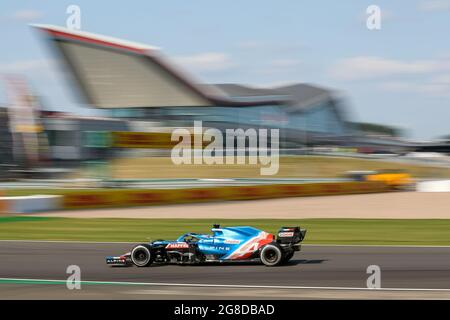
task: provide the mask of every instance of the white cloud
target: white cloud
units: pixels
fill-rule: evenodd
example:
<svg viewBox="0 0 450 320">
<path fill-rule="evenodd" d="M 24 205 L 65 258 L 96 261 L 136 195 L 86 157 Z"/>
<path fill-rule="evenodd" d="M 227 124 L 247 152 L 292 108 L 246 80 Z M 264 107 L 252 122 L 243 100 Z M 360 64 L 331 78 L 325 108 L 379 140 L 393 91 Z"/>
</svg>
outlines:
<svg viewBox="0 0 450 320">
<path fill-rule="evenodd" d="M 425 74 L 439 71 L 443 69 L 450 69 L 450 61 L 446 60 L 425 60 L 407 61 L 388 59 L 372 56 L 361 56 L 341 60 L 331 67 L 329 72 L 332 77 L 341 80 L 356 80 L 373 79 L 393 76 Z"/>
<path fill-rule="evenodd" d="M 421 11 L 429 12 L 434 11 L 446 11 L 450 10 L 450 0 L 424 0 L 418 3 L 418 9 Z"/>
<path fill-rule="evenodd" d="M 450 83 L 439 83 L 432 80 L 422 83 L 413 83 L 404 81 L 400 81 L 386 82 L 379 85 L 378 87 L 384 91 L 406 93 L 416 93 L 423 94 L 434 97 L 450 97 Z"/>
<path fill-rule="evenodd" d="M 35 59 L 33 60 L 24 60 L 6 64 L 0 64 L 0 72 L 5 73 L 22 73 L 34 71 L 49 70 L 55 62 L 47 59 Z"/>
<path fill-rule="evenodd" d="M 446 96 L 450 96 L 450 58 L 418 60 L 411 61 L 388 59 L 379 57 L 367 56 L 361 56 L 341 60 L 334 64 L 329 71 L 329 75 L 336 79 L 346 81 L 361 81 L 368 80 L 373 82 L 376 87 L 382 90 L 392 92 L 412 92 L 437 97 Z"/>
<path fill-rule="evenodd" d="M 228 54 L 215 52 L 207 52 L 191 55 L 174 57 L 173 60 L 182 66 L 195 71 L 202 72 L 200 71 L 211 72 L 220 71 L 231 68 L 234 64 Z"/>
<path fill-rule="evenodd" d="M 423 78 L 415 81 L 386 81 L 380 84 L 378 87 L 384 90 L 392 92 L 412 92 L 424 94 L 435 97 L 450 97 L 450 72 L 445 73 L 440 73 L 429 76 L 424 79 Z"/>
<path fill-rule="evenodd" d="M 20 10 L 15 12 L 14 12 L 11 17 L 15 20 L 22 21 L 31 21 L 37 19 L 38 19 L 43 16 L 42 12 L 35 10 Z"/>
<path fill-rule="evenodd" d="M 390 82 L 384 82 L 378 86 L 381 88 L 389 91 L 398 92 L 402 92 L 409 91 L 411 88 L 411 84 L 406 82 L 396 81 L 394 81 Z"/>
<path fill-rule="evenodd" d="M 450 87 L 450 74 L 441 74 L 443 75 L 439 75 L 435 77 L 434 76 L 433 82 L 437 84 L 449 85 Z"/>
<path fill-rule="evenodd" d="M 275 59 L 271 61 L 267 64 L 264 64 L 260 66 L 253 71 L 255 75 L 262 76 L 268 76 L 273 79 L 274 77 L 281 76 L 285 77 L 289 76 L 293 76 L 297 77 L 299 71 L 302 67 L 302 61 L 297 59 L 283 58 L 285 59 Z"/>
</svg>

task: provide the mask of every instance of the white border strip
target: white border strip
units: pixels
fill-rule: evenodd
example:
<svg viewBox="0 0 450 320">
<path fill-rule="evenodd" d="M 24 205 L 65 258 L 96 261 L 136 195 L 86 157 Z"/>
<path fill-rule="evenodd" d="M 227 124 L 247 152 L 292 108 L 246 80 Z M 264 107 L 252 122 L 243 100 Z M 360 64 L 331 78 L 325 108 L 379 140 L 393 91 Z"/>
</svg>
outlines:
<svg viewBox="0 0 450 320">
<path fill-rule="evenodd" d="M 430 292 L 428 291 L 445 292 L 450 292 L 450 289 L 444 288 L 384 288 L 374 289 L 376 288 L 353 287 L 336 287 L 304 286 L 281 286 L 259 285 L 248 285 L 226 284 L 210 284 L 188 283 L 164 283 L 150 282 L 104 281 L 80 281 L 81 284 L 100 285 L 125 285 L 148 286 L 159 286 L 182 287 L 202 287 L 225 288 L 257 289 L 298 289 L 321 290 L 337 290 L 360 291 L 419 291 Z M 68 282 L 67 280 L 45 279 L 35 279 L 13 278 L 0 278 L 0 281 L 34 282 L 51 283 L 59 284 Z"/>
</svg>

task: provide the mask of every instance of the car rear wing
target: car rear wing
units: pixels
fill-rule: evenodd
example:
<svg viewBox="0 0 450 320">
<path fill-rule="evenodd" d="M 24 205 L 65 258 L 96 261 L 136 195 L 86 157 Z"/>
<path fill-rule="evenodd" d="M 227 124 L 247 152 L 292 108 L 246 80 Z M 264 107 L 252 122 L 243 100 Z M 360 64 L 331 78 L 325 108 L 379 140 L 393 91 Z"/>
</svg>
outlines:
<svg viewBox="0 0 450 320">
<path fill-rule="evenodd" d="M 307 229 L 301 229 L 301 228 L 297 226 L 298 227 L 281 227 L 277 234 L 277 242 L 278 242 L 282 244 L 295 244 L 301 242 L 305 237 Z"/>
</svg>

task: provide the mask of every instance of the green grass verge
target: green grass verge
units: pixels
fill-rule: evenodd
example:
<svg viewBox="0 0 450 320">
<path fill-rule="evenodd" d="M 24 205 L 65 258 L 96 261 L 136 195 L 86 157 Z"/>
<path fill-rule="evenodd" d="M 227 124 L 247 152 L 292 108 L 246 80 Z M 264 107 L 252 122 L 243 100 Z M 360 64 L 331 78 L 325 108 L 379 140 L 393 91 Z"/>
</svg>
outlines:
<svg viewBox="0 0 450 320">
<path fill-rule="evenodd" d="M 308 229 L 305 243 L 314 244 L 373 244 L 408 245 L 450 245 L 450 220 L 443 220 L 435 219 L 431 220 L 334 219 L 314 219 L 294 220 L 276 219 L 248 220 L 214 219 L 85 219 L 63 218 L 25 217 L 0 217 L 0 239 L 33 240 L 69 240 L 92 241 L 131 241 L 136 242 L 159 239 L 173 239 L 185 232 L 191 232 L 208 233 L 213 223 L 220 223 L 224 226 L 243 225 L 250 225 L 274 233 L 282 226 L 299 225 Z"/>
<path fill-rule="evenodd" d="M 370 170 L 401 169 L 407 171 L 414 177 L 450 177 L 450 168 L 445 168 L 390 161 L 381 159 L 366 159 L 328 156 L 306 156 L 280 156 L 279 170 L 274 177 L 303 178 L 319 178 L 340 177 L 348 170 Z M 173 164 L 170 157 L 143 157 L 139 158 L 119 158 L 111 160 L 109 170 L 112 177 L 117 179 L 148 178 L 255 178 L 260 177 L 261 164 L 255 165 L 244 164 L 222 165 L 199 165 L 195 164 L 179 166 Z M 86 177 L 87 172 L 81 169 L 76 177 Z"/>
</svg>

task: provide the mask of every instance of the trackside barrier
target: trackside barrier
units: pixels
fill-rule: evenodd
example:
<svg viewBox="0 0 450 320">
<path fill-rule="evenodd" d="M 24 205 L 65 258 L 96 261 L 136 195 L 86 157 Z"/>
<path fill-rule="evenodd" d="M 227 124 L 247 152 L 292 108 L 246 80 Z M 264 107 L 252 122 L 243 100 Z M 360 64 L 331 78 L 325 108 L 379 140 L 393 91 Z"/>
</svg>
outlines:
<svg viewBox="0 0 450 320">
<path fill-rule="evenodd" d="M 216 201 L 247 200 L 292 197 L 334 195 L 385 192 L 391 191 L 386 184 L 379 182 L 325 182 L 323 183 L 297 184 L 260 185 L 250 186 L 232 186 L 177 189 L 123 190 L 98 190 L 68 193 L 64 195 L 63 204 L 63 208 L 68 209 L 91 208 L 114 207 L 145 206 L 154 205 Z"/>
<path fill-rule="evenodd" d="M 178 144 L 178 141 L 171 141 L 172 136 L 172 132 L 133 132 L 115 131 L 111 132 L 112 142 L 112 147 L 123 148 L 134 148 L 157 149 L 171 149 Z M 202 140 L 202 147 L 204 147 L 210 143 Z M 192 147 L 195 147 L 194 140 L 195 142 L 195 134 L 191 142 Z"/>
<path fill-rule="evenodd" d="M 7 204 L 5 200 L 0 200 L 0 214 L 8 213 L 7 212 Z M 3 192 L 0 192 L 0 198 L 4 197 L 3 196 Z"/>
<path fill-rule="evenodd" d="M 60 209 L 62 208 L 63 200 L 63 196 L 59 195 L 33 195 L 31 196 L 22 196 L 0 197 L 0 202 L 2 205 L 5 213 L 26 213 L 48 211 Z"/>
<path fill-rule="evenodd" d="M 428 181 L 418 182 L 416 185 L 416 190 L 419 192 L 450 192 L 450 180 L 438 180 L 434 181 Z"/>
<path fill-rule="evenodd" d="M 2 200 L 0 200 L 0 214 L 3 214 L 8 213 L 7 209 L 7 205 L 6 201 Z"/>
</svg>

